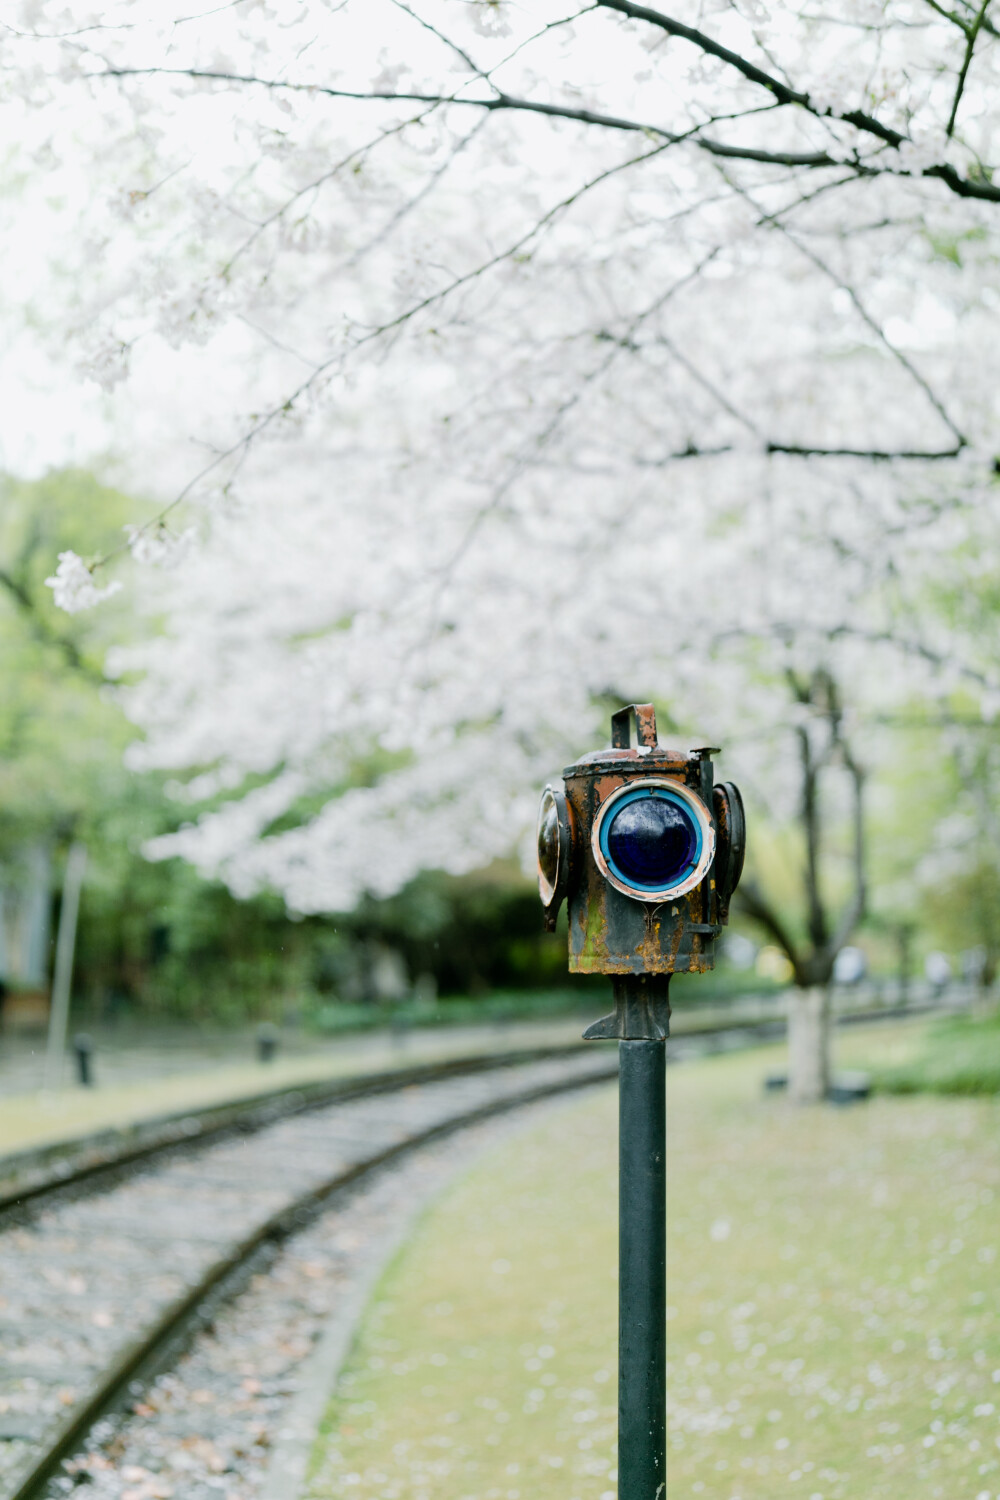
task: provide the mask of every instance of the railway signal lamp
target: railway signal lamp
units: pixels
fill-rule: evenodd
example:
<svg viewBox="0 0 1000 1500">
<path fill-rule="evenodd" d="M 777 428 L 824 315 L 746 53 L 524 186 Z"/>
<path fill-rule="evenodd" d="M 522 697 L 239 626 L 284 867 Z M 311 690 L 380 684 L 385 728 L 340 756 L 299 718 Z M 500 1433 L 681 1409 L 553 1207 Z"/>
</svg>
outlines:
<svg viewBox="0 0 1000 1500">
<path fill-rule="evenodd" d="M 682 752 L 659 746 L 653 705 L 626 706 L 611 716 L 612 744 L 566 768 L 561 785 L 548 785 L 543 792 L 538 823 L 538 879 L 546 926 L 553 931 L 562 902 L 568 903 L 569 971 L 612 975 L 615 1010 L 587 1030 L 586 1039 L 618 1039 L 620 1054 L 619 1435 L 619 1500 L 661 1500 L 665 1493 L 665 1041 L 669 1033 L 669 984 L 672 973 L 709 971 L 743 866 L 745 827 L 742 799 L 732 782 L 715 783 L 711 746 Z"/>
<path fill-rule="evenodd" d="M 683 752 L 659 746 L 653 705 L 632 705 L 612 715 L 612 747 L 589 754 L 565 770 L 562 786 L 548 785 L 543 792 L 538 827 L 538 876 L 546 924 L 551 931 L 564 899 L 568 906 L 570 972 L 653 976 L 713 968 L 716 941 L 728 919 L 730 899 L 741 875 L 745 835 L 742 801 L 735 785 L 715 782 L 711 746 Z M 637 744 L 630 745 L 630 720 L 635 719 Z"/>
</svg>

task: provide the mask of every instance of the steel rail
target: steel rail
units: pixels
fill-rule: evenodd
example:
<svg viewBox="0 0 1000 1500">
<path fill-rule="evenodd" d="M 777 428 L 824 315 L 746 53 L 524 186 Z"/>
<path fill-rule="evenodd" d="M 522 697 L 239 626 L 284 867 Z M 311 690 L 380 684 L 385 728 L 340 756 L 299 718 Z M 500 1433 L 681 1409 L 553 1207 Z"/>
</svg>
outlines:
<svg viewBox="0 0 1000 1500">
<path fill-rule="evenodd" d="M 170 1366 L 222 1302 L 237 1293 L 258 1265 L 261 1257 L 305 1227 L 339 1194 L 385 1164 L 433 1141 L 484 1120 L 540 1100 L 610 1081 L 617 1075 L 617 1057 L 602 1067 L 590 1067 L 586 1072 L 521 1089 L 440 1120 L 343 1168 L 272 1215 L 207 1268 L 198 1281 L 164 1310 L 146 1329 L 111 1361 L 98 1380 L 45 1440 L 45 1446 L 13 1474 L 13 1488 L 6 1490 L 3 1500 L 39 1500 L 63 1460 L 78 1451 L 91 1428 L 102 1418 L 136 1397 L 136 1383 L 143 1387 Z"/>
<path fill-rule="evenodd" d="M 195 1153 L 232 1135 L 251 1135 L 293 1115 L 421 1083 L 578 1054 L 583 1050 L 577 1042 L 496 1053 L 472 1055 L 376 1072 L 291 1084 L 248 1097 L 147 1118 L 122 1131 L 110 1130 L 0 1157 L 0 1232 L 11 1222 L 24 1221 L 53 1200 L 103 1192 L 142 1165 L 174 1154 Z M 686 1027 L 673 1033 L 672 1042 L 725 1043 L 725 1037 L 745 1036 L 748 1043 L 780 1038 L 786 1029 L 784 1016 L 741 1018 L 719 1025 Z M 936 1008 L 925 1004 L 843 1013 L 833 1016 L 836 1026 L 914 1017 Z M 27 1180 L 15 1180 L 20 1171 Z"/>
<path fill-rule="evenodd" d="M 55 1162 L 54 1170 L 35 1180 L 28 1180 L 0 1191 L 0 1231 L 12 1221 L 22 1221 L 54 1200 L 104 1192 L 132 1171 L 175 1154 L 194 1154 L 230 1136 L 252 1134 L 299 1114 L 424 1083 L 583 1053 L 578 1043 L 446 1059 L 389 1070 L 292 1085 L 245 1098 L 140 1121 L 129 1133 L 146 1137 L 137 1144 L 120 1145 L 122 1132 L 109 1131 L 0 1159 L 0 1182 Z"/>
</svg>

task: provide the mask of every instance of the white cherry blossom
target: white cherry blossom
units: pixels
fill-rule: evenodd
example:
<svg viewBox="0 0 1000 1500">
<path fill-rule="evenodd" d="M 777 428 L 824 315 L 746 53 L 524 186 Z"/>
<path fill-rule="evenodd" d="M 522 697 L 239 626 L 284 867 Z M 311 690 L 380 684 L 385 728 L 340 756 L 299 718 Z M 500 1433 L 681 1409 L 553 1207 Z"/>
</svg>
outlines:
<svg viewBox="0 0 1000 1500">
<path fill-rule="evenodd" d="M 69 613 L 76 613 L 90 609 L 112 596 L 122 588 L 121 580 L 113 580 L 101 587 L 95 583 L 91 568 L 72 550 L 59 552 L 56 573 L 45 580 L 46 585 L 52 589 L 54 601 L 58 607 Z"/>
<path fill-rule="evenodd" d="M 365 889 L 388 893 L 426 865 L 464 871 L 529 839 L 537 788 L 568 759 L 605 738 L 609 703 L 655 696 L 680 738 L 725 744 L 724 766 L 779 820 L 796 814 L 795 744 L 823 738 L 824 717 L 789 687 L 821 670 L 838 684 L 873 776 L 892 749 L 885 721 L 914 698 L 968 694 L 992 714 L 999 688 L 995 642 L 942 604 L 997 557 L 995 478 L 1000 357 L 995 286 L 998 47 L 992 30 L 898 0 L 807 13 L 789 0 L 666 11 L 608 0 L 583 8 L 370 0 L 222 6 L 200 14 L 166 0 L 75 8 L 31 0 L 7 40 L 7 134 L 50 171 L 23 173 L 22 200 L 49 271 L 29 266 L 28 314 L 57 362 L 80 358 L 110 392 L 108 428 L 96 442 L 184 542 L 141 528 L 132 545 L 137 592 L 158 630 L 111 664 L 133 676 L 121 696 L 143 733 L 131 760 L 186 782 L 192 821 L 150 851 L 187 857 L 243 892 L 270 884 L 301 912 L 343 907 Z M 101 591 L 67 563 L 60 601 Z"/>
</svg>

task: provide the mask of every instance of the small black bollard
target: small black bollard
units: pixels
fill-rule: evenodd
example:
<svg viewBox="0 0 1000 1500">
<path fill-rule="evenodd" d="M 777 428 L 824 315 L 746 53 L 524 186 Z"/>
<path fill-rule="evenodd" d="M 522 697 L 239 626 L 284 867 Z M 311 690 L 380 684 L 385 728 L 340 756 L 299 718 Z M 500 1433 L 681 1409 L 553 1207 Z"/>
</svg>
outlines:
<svg viewBox="0 0 1000 1500">
<path fill-rule="evenodd" d="M 271 1023 L 263 1023 L 258 1027 L 256 1040 L 258 1061 L 266 1064 L 274 1061 L 277 1049 L 279 1037 L 277 1028 Z"/>
<path fill-rule="evenodd" d="M 830 1103 L 844 1105 L 865 1101 L 871 1096 L 872 1089 L 870 1075 L 859 1071 L 846 1071 L 834 1075 L 828 1090 L 827 1098 Z"/>
<path fill-rule="evenodd" d="M 73 1048 L 77 1066 L 78 1082 L 85 1087 L 90 1087 L 94 1086 L 92 1067 L 93 1042 L 91 1037 L 85 1033 L 77 1033 L 73 1039 Z"/>
<path fill-rule="evenodd" d="M 872 1091 L 871 1080 L 868 1074 L 856 1071 L 838 1073 L 833 1076 L 826 1095 L 827 1102 L 838 1105 L 843 1105 L 868 1100 Z M 770 1093 L 786 1090 L 788 1081 L 785 1074 L 771 1074 L 764 1078 L 764 1091 Z"/>
</svg>

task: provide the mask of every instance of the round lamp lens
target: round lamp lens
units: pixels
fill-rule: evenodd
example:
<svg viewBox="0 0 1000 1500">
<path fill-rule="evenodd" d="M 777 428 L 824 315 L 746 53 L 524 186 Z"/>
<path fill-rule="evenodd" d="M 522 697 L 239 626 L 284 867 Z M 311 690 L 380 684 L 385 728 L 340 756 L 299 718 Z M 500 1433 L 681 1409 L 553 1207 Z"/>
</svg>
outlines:
<svg viewBox="0 0 1000 1500">
<path fill-rule="evenodd" d="M 537 845 L 538 867 L 543 898 L 549 901 L 557 883 L 560 849 L 560 836 L 557 805 L 554 796 L 547 789 L 543 796 L 539 814 Z"/>
<path fill-rule="evenodd" d="M 607 853 L 619 876 L 632 885 L 654 889 L 665 888 L 680 881 L 698 861 L 700 838 L 693 816 L 677 801 L 657 796 L 647 796 L 624 803 L 612 819 L 607 835 Z"/>
</svg>

